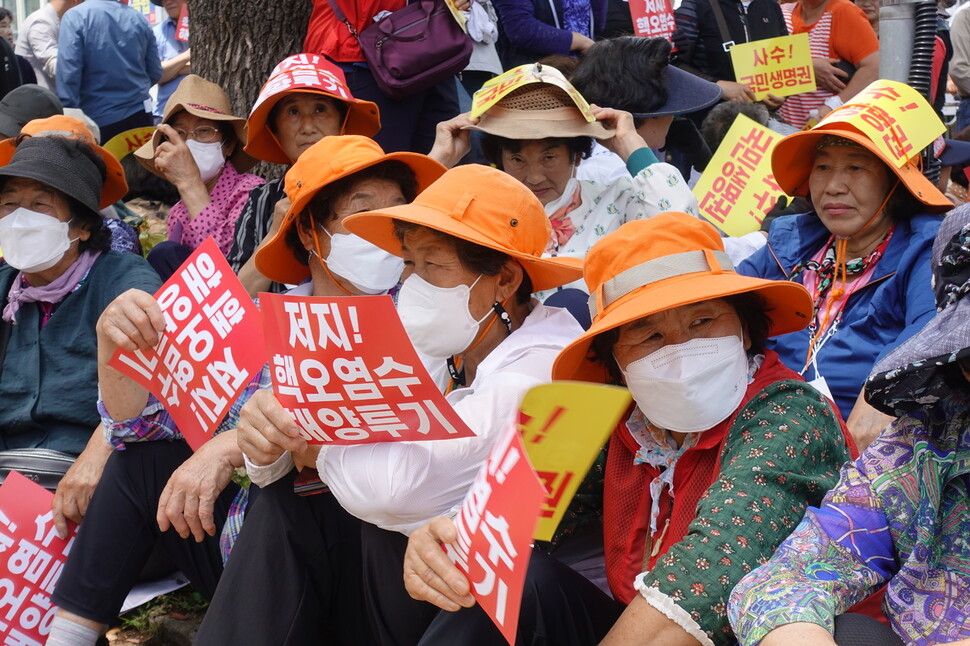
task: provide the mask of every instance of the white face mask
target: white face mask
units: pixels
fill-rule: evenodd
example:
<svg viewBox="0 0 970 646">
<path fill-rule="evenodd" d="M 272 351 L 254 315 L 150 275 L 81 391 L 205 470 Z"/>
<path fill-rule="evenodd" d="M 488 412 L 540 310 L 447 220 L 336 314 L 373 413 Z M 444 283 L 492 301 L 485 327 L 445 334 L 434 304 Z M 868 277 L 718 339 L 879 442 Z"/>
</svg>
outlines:
<svg viewBox="0 0 970 646">
<path fill-rule="evenodd" d="M 199 170 L 203 182 L 206 183 L 218 175 L 224 167 L 226 160 L 222 150 L 223 142 L 201 143 L 193 139 L 188 139 L 186 143 Z"/>
<path fill-rule="evenodd" d="M 471 289 L 481 279 L 480 275 L 471 286 L 461 285 L 450 288 L 443 288 L 432 285 L 413 273 L 403 284 L 398 295 L 398 313 L 412 343 L 421 352 L 433 358 L 446 359 L 464 351 L 474 342 L 479 332 L 479 325 L 494 313 L 490 309 L 481 319 L 475 320 L 469 310 L 469 297 Z"/>
<path fill-rule="evenodd" d="M 402 259 L 383 250 L 356 235 L 350 234 L 330 234 L 328 230 L 322 229 L 330 237 L 331 245 L 326 263 L 331 271 L 347 280 L 360 291 L 366 294 L 382 294 L 398 284 L 404 269 L 404 264 Z"/>
<path fill-rule="evenodd" d="M 59 262 L 75 240 L 69 239 L 69 222 L 63 222 L 52 216 L 20 207 L 6 216 L 0 219 L 0 249 L 6 262 L 16 269 L 26 273 L 35 273 L 51 268 Z"/>
<path fill-rule="evenodd" d="M 716 338 L 696 338 L 682 344 L 667 346 L 629 364 L 623 372 L 627 386 L 638 406 L 651 423 L 667 430 L 686 433 L 706 431 L 726 419 L 741 403 L 748 384 L 748 362 L 741 338 L 733 336 Z"/>
</svg>

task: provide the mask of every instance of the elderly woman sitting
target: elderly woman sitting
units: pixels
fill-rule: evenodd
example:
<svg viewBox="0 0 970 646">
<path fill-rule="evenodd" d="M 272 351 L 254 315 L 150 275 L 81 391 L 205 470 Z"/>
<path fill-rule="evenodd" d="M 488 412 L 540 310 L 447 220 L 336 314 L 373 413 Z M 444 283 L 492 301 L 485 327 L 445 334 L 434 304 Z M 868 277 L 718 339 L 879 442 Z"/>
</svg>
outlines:
<svg viewBox="0 0 970 646">
<path fill-rule="evenodd" d="M 58 486 L 54 510 L 58 528 L 66 534 L 66 518 L 79 523 L 110 450 L 99 428 L 95 323 L 105 307 L 120 293 L 131 287 L 151 291 L 160 287 L 158 277 L 141 257 L 109 250 L 111 236 L 99 211 L 102 194 L 109 180 L 102 157 L 111 153 L 78 140 L 56 136 L 26 137 L 16 147 L 8 164 L 0 168 L 0 245 L 5 263 L 0 268 L 0 461 L 24 450 L 43 449 L 68 464 L 75 457 L 79 458 Z"/>
<path fill-rule="evenodd" d="M 247 201 L 251 189 L 264 183 L 263 179 L 254 175 L 242 173 L 254 164 L 254 160 L 243 151 L 247 138 L 244 118 L 232 115 L 228 97 L 220 87 L 191 73 L 184 78 L 167 102 L 163 118 L 151 140 L 133 153 L 146 168 L 176 186 L 181 198 L 168 213 L 168 240 L 152 249 L 148 259 L 164 279 L 169 277 L 207 237 L 212 236 L 223 254 L 229 254 L 236 222 Z"/>
<path fill-rule="evenodd" d="M 217 429 L 217 435 L 192 454 L 171 417 L 145 389 L 106 364 L 117 348 L 153 348 L 165 321 L 153 296 L 133 289 L 121 295 L 105 311 L 98 326 L 99 367 L 103 422 L 117 451 L 111 456 L 53 596 L 60 609 L 52 634 L 74 634 L 72 644 L 93 644 L 100 630 L 115 619 L 125 597 L 157 544 L 203 595 L 212 596 L 248 500 L 230 481 L 234 469 L 244 465 L 235 430 L 240 408 L 259 387 L 270 387 L 268 369 L 248 386 Z M 320 296 L 371 293 L 397 285 L 403 266 L 399 259 L 347 233 L 341 222 L 351 212 L 406 203 L 445 171 L 425 156 L 408 153 L 385 154 L 375 142 L 361 136 L 327 137 L 307 150 L 286 175 L 286 189 L 292 203 L 275 238 L 256 255 L 262 271 L 275 280 L 300 284 L 295 293 Z M 363 262 L 347 265 L 348 256 Z M 236 513 L 229 517 L 230 503 Z"/>
<path fill-rule="evenodd" d="M 811 130 L 790 135 L 778 143 L 772 155 L 773 176 L 787 195 L 810 196 L 815 212 L 778 218 L 772 223 L 767 245 L 738 266 L 739 272 L 748 276 L 795 281 L 808 288 L 814 304 L 808 327 L 772 340 L 770 344 L 789 368 L 796 370 L 833 399 L 862 449 L 887 425 L 889 417 L 878 413 L 862 399 L 863 381 L 877 359 L 920 330 L 932 316 L 934 308 L 930 283 L 930 247 L 941 222 L 939 215 L 953 206 L 918 170 L 919 153 L 899 168 L 860 130 L 837 121 L 826 121 Z M 920 98 L 920 119 L 937 120 L 932 108 Z"/>
<path fill-rule="evenodd" d="M 245 406 L 237 429 L 251 479 L 264 487 L 238 542 L 197 639 L 202 644 L 318 643 L 322 634 L 333 634 L 334 625 L 375 626 L 383 639 L 409 639 L 390 624 L 409 623 L 411 612 L 375 614 L 374 595 L 404 593 L 400 574 L 406 533 L 460 503 L 496 439 L 515 417 L 519 401 L 530 387 L 549 381 L 552 362 L 559 350 L 582 332 L 568 312 L 543 306 L 530 297 L 533 291 L 572 281 L 581 273 L 577 262 L 541 257 L 550 229 L 540 203 L 517 181 L 494 169 L 469 164 L 450 170 L 410 204 L 349 216 L 343 224 L 352 232 L 405 260 L 405 280 L 398 294 L 398 313 L 417 350 L 440 363 L 450 359 L 453 377 L 447 400 L 477 436 L 458 439 L 343 446 L 307 446 L 293 417 L 281 405 L 271 390 L 259 391 Z M 294 496 L 295 462 L 313 465 L 332 493 L 307 497 Z M 360 592 L 362 559 L 373 568 L 364 572 L 367 604 L 347 601 Z M 376 643 L 362 638 L 349 643 Z"/>
<path fill-rule="evenodd" d="M 770 561 L 745 577 L 733 591 L 728 613 L 742 645 L 838 644 L 860 646 L 970 645 L 970 576 L 967 565 L 970 561 L 967 464 L 970 459 L 970 261 L 970 209 L 962 206 L 944 221 L 932 249 L 937 315 L 919 332 L 878 363 L 866 384 L 867 399 L 880 410 L 899 416 L 854 463 L 844 466 L 840 480 L 818 508 L 811 508 L 793 534 L 780 547 Z M 893 630 L 845 612 L 849 606 L 886 584 L 884 610 Z"/>
<path fill-rule="evenodd" d="M 705 645 L 734 643 L 724 602 L 736 581 L 771 553 L 836 476 L 851 447 L 832 405 L 764 348 L 767 335 L 790 332 L 803 327 L 812 304 L 804 288 L 790 283 L 747 278 L 735 273 L 715 228 L 685 214 L 669 213 L 624 225 L 597 244 L 586 258 L 584 271 L 595 316 L 591 329 L 561 352 L 552 371 L 555 378 L 626 384 L 636 404 L 610 440 L 604 498 L 606 567 L 613 599 L 563 565 L 533 552 L 517 635 L 520 643 L 593 644 L 622 644 Z M 447 557 L 439 544 L 456 541 L 454 522 L 441 516 L 411 534 L 403 575 L 411 595 L 457 613 L 440 613 L 420 643 L 497 644 L 498 632 L 485 613 L 473 605 L 468 582 Z M 543 594 L 550 589 L 569 591 L 565 594 Z"/>
</svg>

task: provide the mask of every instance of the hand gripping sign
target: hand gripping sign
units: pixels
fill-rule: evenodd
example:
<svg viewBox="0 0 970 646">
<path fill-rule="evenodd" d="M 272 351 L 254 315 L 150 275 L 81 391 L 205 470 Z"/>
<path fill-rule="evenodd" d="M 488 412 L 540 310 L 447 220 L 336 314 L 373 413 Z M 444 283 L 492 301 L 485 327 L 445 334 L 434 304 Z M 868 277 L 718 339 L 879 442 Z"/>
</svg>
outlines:
<svg viewBox="0 0 970 646">
<path fill-rule="evenodd" d="M 13 470 L 0 487 L 0 603 L 0 636 L 3 645 L 18 646 L 39 646 L 46 642 L 56 610 L 51 601 L 52 594 L 74 540 L 76 526 L 66 540 L 57 537 L 51 509 L 53 494 Z"/>
<path fill-rule="evenodd" d="M 876 80 L 843 106 L 828 113 L 819 125 L 836 123 L 849 125 L 859 130 L 869 137 L 886 157 L 900 169 L 907 161 L 929 145 L 947 129 L 921 94 L 906 84 L 888 80 Z"/>
<path fill-rule="evenodd" d="M 765 215 L 775 204 L 778 198 L 784 194 L 773 178 L 771 166 L 771 152 L 782 136 L 743 115 L 738 115 L 693 190 L 702 216 L 730 236 L 739 236 L 759 230 Z"/>
<path fill-rule="evenodd" d="M 732 62 L 738 82 L 749 87 L 754 92 L 756 100 L 760 100 L 771 94 L 781 97 L 817 90 L 808 33 L 801 33 L 733 45 L 730 50 Z"/>
<path fill-rule="evenodd" d="M 543 503 L 534 535 L 535 540 L 550 541 L 577 490 L 617 423 L 629 406 L 631 399 L 628 389 L 609 386 L 575 382 L 555 382 L 535 387 L 528 391 L 520 405 L 519 424 L 524 446 L 539 478 L 549 492 Z"/>
<path fill-rule="evenodd" d="M 522 65 L 511 69 L 506 72 L 487 81 L 472 97 L 472 106 L 469 117 L 474 118 L 482 116 L 485 112 L 514 90 L 532 83 L 545 83 L 554 85 L 564 90 L 573 99 L 586 121 L 592 123 L 595 119 L 587 101 L 566 79 L 560 71 L 554 68 L 536 63 Z"/>
<path fill-rule="evenodd" d="M 467 495 L 456 518 L 457 542 L 446 546 L 449 557 L 468 578 L 472 594 L 510 643 L 514 645 L 524 583 L 532 548 L 531 539 L 540 507 L 547 494 L 530 463 L 517 428 L 513 424 L 502 435 L 479 472 Z"/>
<path fill-rule="evenodd" d="M 672 6 L 670 0 L 629 0 L 629 8 L 636 37 L 661 37 L 670 41 L 675 30 L 675 23 Z"/>
<path fill-rule="evenodd" d="M 195 450 L 207 440 L 255 373 L 264 365 L 266 357 L 258 310 L 210 236 L 189 258 L 155 295 L 166 321 L 166 327 L 157 346 L 153 350 L 129 352 L 119 349 L 109 361 L 110 365 L 150 391 L 164 405 L 188 443 Z"/>
<path fill-rule="evenodd" d="M 266 343 L 276 398 L 293 416 L 310 444 L 359 444 L 380 442 L 449 439 L 473 436 L 437 388 L 413 349 L 390 298 L 386 296 L 315 297 L 260 294 Z"/>
</svg>

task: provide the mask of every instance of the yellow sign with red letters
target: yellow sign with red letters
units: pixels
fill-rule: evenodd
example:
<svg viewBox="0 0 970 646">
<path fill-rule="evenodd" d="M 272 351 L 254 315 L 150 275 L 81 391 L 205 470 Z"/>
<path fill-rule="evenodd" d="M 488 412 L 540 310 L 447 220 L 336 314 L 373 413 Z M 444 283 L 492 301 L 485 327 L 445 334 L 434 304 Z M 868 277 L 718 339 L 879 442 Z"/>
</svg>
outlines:
<svg viewBox="0 0 970 646">
<path fill-rule="evenodd" d="M 782 136 L 743 115 L 738 115 L 693 190 L 698 202 L 701 215 L 729 236 L 739 236 L 759 230 L 765 214 L 784 193 L 775 181 L 771 170 L 771 152 Z"/>
<path fill-rule="evenodd" d="M 815 91 L 816 85 L 808 34 L 802 33 L 732 45 L 730 52 L 736 78 L 738 82 L 749 87 L 754 92 L 756 100 L 761 100 L 770 94 L 780 97 Z"/>
<path fill-rule="evenodd" d="M 536 63 L 518 66 L 488 81 L 473 95 L 470 117 L 477 118 L 481 116 L 503 98 L 515 90 L 532 83 L 547 83 L 563 89 L 573 100 L 587 122 L 596 121 L 587 101 L 568 81 L 560 71 L 552 67 Z"/>
<path fill-rule="evenodd" d="M 555 382 L 535 387 L 526 393 L 519 410 L 519 426 L 526 451 L 540 479 L 547 490 L 547 497 L 542 506 L 534 535 L 535 540 L 547 541 L 552 538 L 580 485 L 618 422 L 628 408 L 631 398 L 628 389 L 582 382 Z"/>
</svg>

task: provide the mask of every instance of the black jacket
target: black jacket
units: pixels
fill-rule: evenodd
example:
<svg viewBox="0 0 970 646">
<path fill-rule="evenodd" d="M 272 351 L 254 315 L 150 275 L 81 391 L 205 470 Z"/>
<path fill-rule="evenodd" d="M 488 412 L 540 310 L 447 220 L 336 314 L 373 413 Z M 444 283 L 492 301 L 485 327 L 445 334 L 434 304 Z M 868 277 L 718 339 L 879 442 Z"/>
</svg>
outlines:
<svg viewBox="0 0 970 646">
<path fill-rule="evenodd" d="M 722 45 L 723 41 L 709 0 L 685 0 L 675 12 L 676 29 L 673 38 L 676 51 L 674 63 L 679 67 L 711 81 L 725 80 L 736 81 L 729 53 L 724 51 Z M 753 0 L 746 10 L 739 0 L 713 0 L 719 2 L 730 36 L 736 44 L 787 35 L 787 29 L 781 8 L 775 0 Z"/>
</svg>

